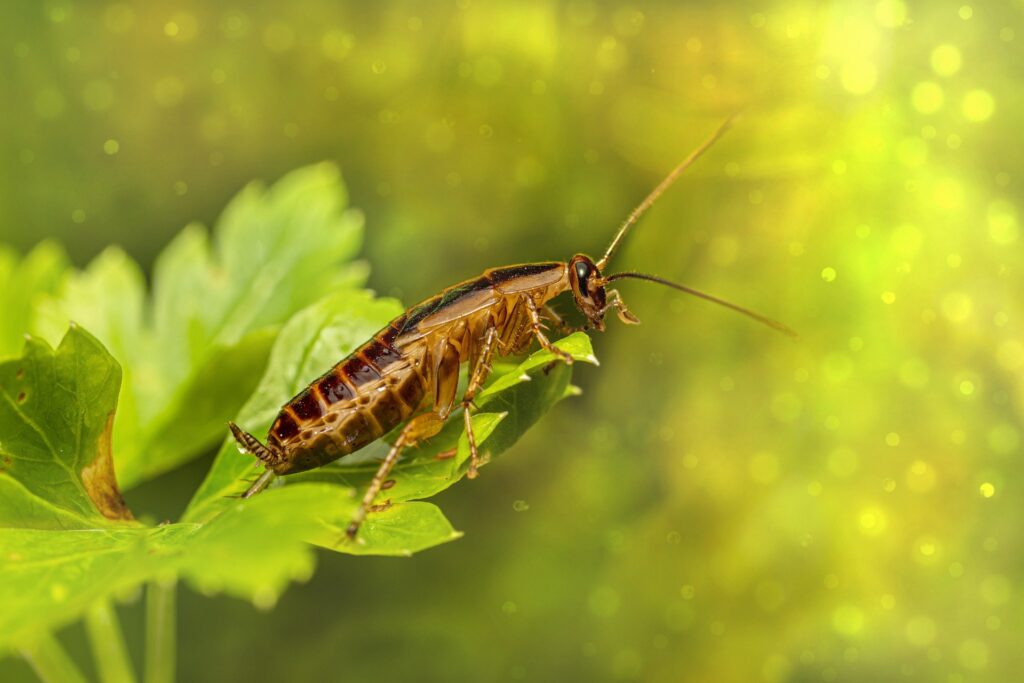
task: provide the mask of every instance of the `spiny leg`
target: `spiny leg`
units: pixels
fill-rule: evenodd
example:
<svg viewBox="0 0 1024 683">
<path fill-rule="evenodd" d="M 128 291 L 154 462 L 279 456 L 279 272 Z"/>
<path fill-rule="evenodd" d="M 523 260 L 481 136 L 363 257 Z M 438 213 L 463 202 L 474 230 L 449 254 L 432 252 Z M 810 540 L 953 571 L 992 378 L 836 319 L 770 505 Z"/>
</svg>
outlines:
<svg viewBox="0 0 1024 683">
<path fill-rule="evenodd" d="M 283 459 L 281 454 L 273 448 L 263 444 L 253 435 L 243 430 L 233 422 L 229 421 L 228 425 L 241 450 L 256 457 L 266 466 L 266 470 L 250 485 L 241 498 L 249 498 L 264 490 L 275 477 L 273 466 L 280 463 Z"/>
<path fill-rule="evenodd" d="M 585 326 L 572 326 L 549 305 L 545 304 L 541 309 L 541 314 L 553 323 L 554 328 L 560 335 L 564 336 L 575 332 L 584 330 Z"/>
<path fill-rule="evenodd" d="M 567 364 L 571 365 L 574 360 L 571 354 L 553 345 L 548 339 L 543 331 L 544 327 L 538 307 L 531 297 L 524 297 L 529 315 L 533 334 L 542 348 L 554 354 Z"/>
<path fill-rule="evenodd" d="M 274 471 L 268 468 L 252 483 L 242 496 L 243 500 L 253 496 L 267 488 L 276 475 Z"/>
<path fill-rule="evenodd" d="M 351 540 L 355 538 L 360 526 L 365 519 L 368 513 L 374 509 L 374 501 L 382 488 L 403 449 L 436 434 L 444 424 L 444 420 L 432 412 L 420 415 L 409 421 L 402 430 L 387 455 L 381 463 L 370 485 L 367 489 L 362 500 L 359 508 L 346 530 L 346 536 Z"/>
<path fill-rule="evenodd" d="M 473 407 L 473 399 L 485 382 L 491 371 L 491 361 L 498 336 L 498 329 L 492 326 L 487 329 L 481 350 L 473 366 L 469 381 L 461 403 L 463 409 L 464 425 L 470 452 L 470 464 L 467 474 L 467 478 L 474 479 L 478 475 L 479 459 L 477 444 L 472 426 L 470 407 Z"/>
<path fill-rule="evenodd" d="M 635 325 L 642 323 L 636 316 L 627 309 L 625 304 L 621 298 L 621 296 L 617 290 L 608 290 L 608 302 L 601 311 L 602 315 L 610 308 L 615 308 L 618 317 L 624 324 Z"/>
</svg>

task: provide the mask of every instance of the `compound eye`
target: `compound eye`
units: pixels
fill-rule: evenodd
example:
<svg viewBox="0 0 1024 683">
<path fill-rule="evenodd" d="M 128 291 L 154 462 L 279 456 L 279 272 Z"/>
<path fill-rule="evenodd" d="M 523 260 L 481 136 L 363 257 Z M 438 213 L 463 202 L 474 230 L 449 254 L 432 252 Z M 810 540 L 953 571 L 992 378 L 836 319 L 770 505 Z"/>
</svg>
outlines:
<svg viewBox="0 0 1024 683">
<path fill-rule="evenodd" d="M 579 282 L 585 285 L 590 269 L 587 263 L 580 261 L 575 264 L 576 275 Z"/>
</svg>

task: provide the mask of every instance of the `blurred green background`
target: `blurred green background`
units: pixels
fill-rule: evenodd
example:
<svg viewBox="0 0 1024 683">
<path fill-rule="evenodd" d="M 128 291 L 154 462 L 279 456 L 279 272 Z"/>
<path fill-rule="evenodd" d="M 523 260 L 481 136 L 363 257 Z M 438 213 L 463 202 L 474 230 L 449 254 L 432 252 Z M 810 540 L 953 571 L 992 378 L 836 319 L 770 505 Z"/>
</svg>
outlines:
<svg viewBox="0 0 1024 683">
<path fill-rule="evenodd" d="M 601 252 L 617 225 L 668 169 L 732 112 L 744 111 L 734 130 L 651 211 L 614 263 L 681 280 L 785 321 L 802 334 L 796 343 L 724 310 L 644 283 L 622 283 L 623 296 L 645 324 L 628 329 L 614 321 L 594 343 L 603 366 L 576 369 L 583 396 L 560 405 L 502 461 L 439 500 L 466 538 L 405 561 L 322 554 L 315 578 L 290 590 L 271 613 L 228 598 L 208 599 L 181 589 L 179 672 L 183 681 L 339 680 L 344 681 L 1008 681 L 1024 670 L 1021 432 L 1024 370 L 1020 122 L 1024 116 L 1024 2 L 539 2 L 197 2 L 7 2 L 1 10 L 0 240 L 25 250 L 47 236 L 64 243 L 79 266 L 114 241 L 146 265 L 187 221 L 212 223 L 230 196 L 251 178 L 273 180 L 294 167 L 325 159 L 341 164 L 353 201 L 367 216 L 366 258 L 375 290 L 412 302 L 491 266 Z M 176 517 L 209 464 L 208 458 L 129 493 L 131 507 L 160 519 Z M 124 609 L 130 642 L 141 649 L 142 608 Z M 24 662 L 0 661 L 2 680 L 33 680 Z M 79 626 L 63 634 L 74 653 L 88 651 Z"/>
</svg>

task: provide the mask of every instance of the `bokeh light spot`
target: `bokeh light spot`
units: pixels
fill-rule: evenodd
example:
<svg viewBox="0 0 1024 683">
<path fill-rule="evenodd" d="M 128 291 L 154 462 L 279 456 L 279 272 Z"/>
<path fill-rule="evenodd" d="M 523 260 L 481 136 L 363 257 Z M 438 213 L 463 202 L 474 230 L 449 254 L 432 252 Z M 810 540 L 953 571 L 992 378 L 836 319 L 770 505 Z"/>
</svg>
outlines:
<svg viewBox="0 0 1024 683">
<path fill-rule="evenodd" d="M 947 77 L 953 75 L 958 72 L 962 64 L 962 58 L 960 49 L 954 45 L 949 43 L 945 43 L 938 46 L 932 50 L 930 58 L 931 65 L 936 74 Z"/>
<path fill-rule="evenodd" d="M 947 210 L 954 210 L 959 209 L 963 206 L 964 200 L 964 190 L 962 184 L 956 179 L 950 177 L 938 178 L 934 183 L 932 196 L 937 206 L 942 209 Z"/>
<path fill-rule="evenodd" d="M 864 59 L 857 59 L 841 65 L 840 74 L 840 81 L 843 87 L 849 92 L 856 95 L 862 95 L 871 91 L 876 85 L 878 74 L 876 65 L 872 62 Z"/>
<path fill-rule="evenodd" d="M 888 523 L 887 517 L 884 511 L 879 506 L 870 506 L 862 509 L 859 514 L 858 520 L 860 531 L 867 536 L 874 537 L 883 534 L 887 527 Z"/>
<path fill-rule="evenodd" d="M 933 536 L 927 535 L 919 538 L 914 542 L 915 559 L 918 563 L 926 565 L 932 564 L 937 560 L 941 553 L 941 546 L 937 539 Z"/>
<path fill-rule="evenodd" d="M 995 107 L 995 101 L 993 97 L 987 90 L 981 89 L 976 89 L 967 93 L 963 99 L 962 110 L 965 117 L 972 122 L 983 122 L 989 119 L 993 115 Z"/>
<path fill-rule="evenodd" d="M 859 459 L 857 453 L 851 449 L 846 447 L 839 447 L 832 450 L 828 457 L 828 467 L 831 473 L 837 477 L 848 477 L 854 474 L 859 468 Z"/>
<path fill-rule="evenodd" d="M 613 24 L 617 32 L 621 35 L 627 37 L 631 37 L 639 34 L 644 26 L 645 16 L 643 12 L 634 7 L 626 6 L 618 9 L 613 16 Z"/>
<path fill-rule="evenodd" d="M 825 376 L 830 382 L 839 383 L 848 379 L 853 372 L 853 361 L 850 356 L 844 353 L 829 353 L 822 362 L 822 370 Z"/>
<path fill-rule="evenodd" d="M 821 272 L 821 278 L 826 282 L 833 282 L 836 278 L 837 274 L 835 269 L 831 267 L 825 267 Z"/>
<path fill-rule="evenodd" d="M 975 386 L 973 382 L 969 380 L 962 380 L 959 385 L 959 392 L 965 396 L 969 396 L 973 394 L 975 390 Z"/>
<path fill-rule="evenodd" d="M 198 22 L 196 18 L 193 14 L 186 12 L 179 12 L 174 15 L 171 21 L 164 26 L 174 26 L 175 30 L 173 34 L 168 33 L 169 36 L 180 42 L 185 42 L 193 40 L 196 36 L 198 32 Z"/>
<path fill-rule="evenodd" d="M 899 434 L 895 432 L 890 432 L 885 435 L 885 443 L 891 447 L 895 447 L 899 445 L 901 441 L 901 438 Z"/>
<path fill-rule="evenodd" d="M 904 24 L 907 18 L 907 10 L 906 6 L 902 0 L 879 0 L 875 8 L 875 15 L 876 19 L 881 26 L 888 28 L 896 28 Z"/>
<path fill-rule="evenodd" d="M 920 112 L 924 114 L 931 114 L 937 112 L 942 106 L 944 102 L 944 96 L 942 88 L 936 83 L 932 81 L 924 81 L 916 85 L 913 89 L 911 99 L 914 107 Z"/>
<path fill-rule="evenodd" d="M 937 631 L 936 624 L 931 618 L 924 616 L 916 616 L 907 621 L 905 630 L 908 641 L 913 645 L 920 647 L 924 647 L 929 645 L 934 641 Z"/>
<path fill-rule="evenodd" d="M 106 154 L 112 156 L 118 153 L 120 146 L 118 141 L 114 139 L 107 139 L 103 145 L 103 149 Z"/>
<path fill-rule="evenodd" d="M 977 639 L 968 639 L 963 642 L 959 648 L 958 653 L 958 657 L 961 664 L 964 668 L 972 670 L 979 670 L 983 669 L 988 665 L 989 655 L 989 649 L 986 643 Z"/>
<path fill-rule="evenodd" d="M 996 490 L 994 485 L 990 482 L 983 482 L 979 487 L 979 491 L 983 498 L 992 498 L 995 494 Z"/>
<path fill-rule="evenodd" d="M 331 29 L 323 34 L 320 42 L 321 52 L 326 58 L 336 62 L 341 62 L 345 60 L 351 52 L 355 44 L 354 35 L 337 29 Z"/>
<path fill-rule="evenodd" d="M 941 310 L 945 318 L 951 323 L 960 324 L 966 322 L 971 316 L 973 312 L 973 302 L 970 296 L 962 292 L 956 291 L 946 294 L 943 298 L 941 304 Z"/>
<path fill-rule="evenodd" d="M 931 490 L 936 485 L 937 475 L 935 468 L 930 464 L 924 460 L 918 459 L 911 463 L 906 472 L 905 477 L 908 489 L 916 493 L 925 493 Z"/>
<path fill-rule="evenodd" d="M 248 33 L 251 22 L 248 16 L 243 12 L 236 10 L 232 10 L 225 13 L 221 21 L 221 29 L 226 37 L 230 39 L 236 39 L 244 37 Z"/>
<path fill-rule="evenodd" d="M 896 300 L 896 294 L 891 291 L 886 291 L 881 294 L 881 300 L 886 304 L 893 304 Z"/>
<path fill-rule="evenodd" d="M 1018 237 L 1018 221 L 1016 207 L 1008 201 L 1002 200 L 995 200 L 989 204 L 987 215 L 989 235 L 993 242 L 1002 245 L 1010 244 L 1016 241 Z"/>
<path fill-rule="evenodd" d="M 841 635 L 847 637 L 856 637 L 864 630 L 866 618 L 863 611 L 855 605 L 849 604 L 838 606 L 833 612 L 832 621 L 834 630 Z"/>
</svg>

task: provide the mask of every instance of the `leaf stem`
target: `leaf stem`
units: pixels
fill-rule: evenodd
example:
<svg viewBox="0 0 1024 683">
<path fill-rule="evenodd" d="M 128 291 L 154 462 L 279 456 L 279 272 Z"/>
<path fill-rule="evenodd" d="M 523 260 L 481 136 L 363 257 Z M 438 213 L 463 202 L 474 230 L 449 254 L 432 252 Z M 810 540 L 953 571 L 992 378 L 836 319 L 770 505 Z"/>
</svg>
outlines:
<svg viewBox="0 0 1024 683">
<path fill-rule="evenodd" d="M 100 600 L 86 613 L 86 625 L 94 658 L 101 683 L 133 683 L 137 681 L 115 608 L 109 600 Z"/>
<path fill-rule="evenodd" d="M 176 578 L 153 579 L 149 584 L 147 591 L 146 620 L 145 683 L 173 683 L 175 678 L 176 650 Z"/>
<path fill-rule="evenodd" d="M 21 653 L 43 683 L 86 683 L 86 679 L 75 664 L 68 656 L 62 646 L 53 634 L 48 633 L 29 643 L 23 644 L 20 648 Z"/>
</svg>

